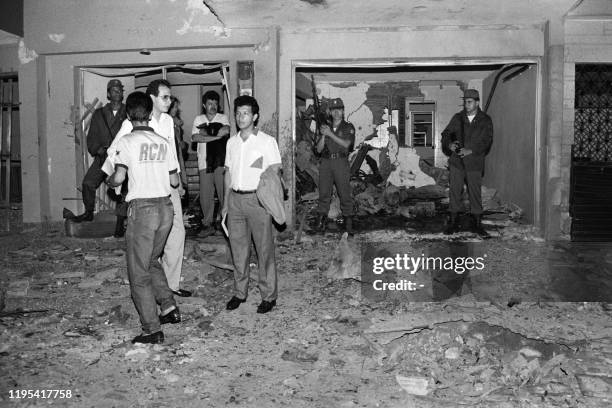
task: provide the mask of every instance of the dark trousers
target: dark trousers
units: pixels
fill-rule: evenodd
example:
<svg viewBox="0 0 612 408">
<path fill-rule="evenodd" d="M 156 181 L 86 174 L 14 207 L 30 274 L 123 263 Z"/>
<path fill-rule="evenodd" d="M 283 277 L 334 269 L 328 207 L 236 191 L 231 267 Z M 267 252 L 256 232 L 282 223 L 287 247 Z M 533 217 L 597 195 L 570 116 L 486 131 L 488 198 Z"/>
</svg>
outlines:
<svg viewBox="0 0 612 408">
<path fill-rule="evenodd" d="M 82 197 L 86 212 L 94 212 L 95 208 L 95 201 L 96 191 L 107 175 L 101 169 L 104 160 L 100 156 L 95 156 L 94 160 L 85 175 L 82 184 Z"/>
<path fill-rule="evenodd" d="M 126 254 L 128 273 L 132 298 L 140 317 L 143 333 L 153 333 L 161 330 L 157 308 L 158 303 L 163 311 L 176 305 L 165 275 L 161 268 L 153 266 L 161 255 L 173 222 L 173 206 L 169 197 L 159 197 L 161 198 L 135 199 L 130 202 L 128 212 L 128 223 L 126 235 L 127 250 Z"/>
<path fill-rule="evenodd" d="M 209 226 L 214 223 L 214 204 L 215 190 L 219 201 L 219 209 L 223 208 L 224 202 L 224 181 L 225 167 L 217 167 L 212 173 L 208 173 L 206 169 L 199 170 L 200 202 L 203 215 L 202 224 L 204 226 Z"/>
<path fill-rule="evenodd" d="M 271 301 L 277 299 L 277 272 L 275 262 L 275 251 L 272 222 L 272 218 L 260 204 L 255 193 L 245 194 L 239 194 L 232 191 L 229 195 L 228 202 L 228 213 L 227 218 L 229 238 L 234 268 L 234 284 L 235 296 L 243 299 L 247 299 L 250 269 L 249 264 L 250 257 L 251 237 L 254 242 L 258 260 L 258 285 L 263 301 Z"/>
<path fill-rule="evenodd" d="M 482 171 L 480 170 L 468 171 L 463 168 L 452 166 L 450 166 L 450 193 L 449 191 L 450 204 L 449 208 L 451 213 L 458 213 L 463 211 L 462 193 L 464 184 L 467 185 L 468 194 L 470 206 L 470 213 L 476 215 L 481 215 L 483 211 L 482 206 L 481 192 L 482 176 Z"/>
<path fill-rule="evenodd" d="M 347 158 L 335 158 L 337 159 L 322 158 L 319 170 L 319 195 L 318 212 L 322 215 L 327 215 L 330 208 L 333 187 L 334 183 L 340 200 L 341 211 L 344 216 L 353 216 L 353 204 L 351 195 L 350 178 L 350 170 L 349 163 Z"/>
</svg>

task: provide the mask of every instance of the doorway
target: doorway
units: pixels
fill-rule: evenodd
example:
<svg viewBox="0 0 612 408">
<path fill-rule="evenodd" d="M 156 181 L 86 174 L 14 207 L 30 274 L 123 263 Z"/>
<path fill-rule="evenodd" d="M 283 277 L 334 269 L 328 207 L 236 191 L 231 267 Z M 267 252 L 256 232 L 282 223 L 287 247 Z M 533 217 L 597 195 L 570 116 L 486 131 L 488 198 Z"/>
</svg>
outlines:
<svg viewBox="0 0 612 408">
<path fill-rule="evenodd" d="M 612 242 L 612 214 L 610 210 L 612 203 L 612 64 L 575 64 L 575 101 L 574 142 L 572 146 L 572 157 L 570 181 L 570 196 L 571 236 L 572 241 L 593 241 Z"/>
<path fill-rule="evenodd" d="M 230 111 L 231 98 L 226 85 L 229 79 L 229 63 L 223 62 L 189 63 L 173 63 L 150 65 L 123 65 L 84 67 L 80 68 L 80 82 L 78 100 L 84 113 L 80 119 L 80 126 L 76 126 L 77 140 L 82 141 L 81 146 L 86 146 L 85 141 L 93 111 L 106 103 L 106 83 L 111 79 L 120 79 L 124 86 L 124 99 L 131 92 L 136 90 L 145 91 L 148 84 L 155 79 L 166 79 L 172 84 L 172 94 L 179 99 L 180 104 L 183 135 L 190 141 L 193 119 L 202 112 L 201 96 L 208 90 L 216 90 L 222 97 L 220 111 Z M 187 199 L 190 203 L 197 201 L 199 194 L 199 177 L 196 152 L 189 150 L 185 162 L 188 185 L 187 190 Z M 91 159 L 86 149 L 80 148 L 77 142 L 77 189 L 80 190 L 80 183 L 90 164 Z M 108 197 L 106 185 L 101 185 L 97 192 L 97 207 L 101 209 L 114 209 L 114 202 Z M 75 199 L 81 204 L 79 197 Z"/>
<path fill-rule="evenodd" d="M 346 118 L 356 127 L 356 147 L 370 134 L 381 121 L 385 106 L 398 111 L 396 150 L 410 149 L 417 154 L 390 157 L 393 169 L 403 165 L 403 156 L 417 161 L 404 172 L 423 171 L 423 157 L 434 164 L 432 173 L 441 174 L 437 169 L 447 168 L 447 158 L 441 149 L 441 134 L 454 114 L 463 109 L 463 90 L 470 88 L 477 89 L 481 95 L 480 108 L 488 111 L 494 122 L 494 142 L 486 161 L 487 165 L 483 185 L 489 188 L 500 202 L 522 208 L 523 220 L 531 224 L 540 225 L 540 196 L 541 106 L 541 74 L 539 60 L 454 61 L 433 61 L 374 63 L 362 62 L 332 63 L 302 62 L 295 67 L 294 86 L 295 103 L 294 108 L 296 196 L 315 190 L 317 180 L 310 175 L 317 174 L 316 160 L 305 160 L 300 154 L 308 154 L 309 149 L 303 147 L 304 135 L 308 135 L 308 121 L 304 119 L 304 113 L 312 102 L 314 88 L 321 100 L 339 97 L 343 99 Z M 420 187 L 407 182 L 405 188 Z"/>
</svg>

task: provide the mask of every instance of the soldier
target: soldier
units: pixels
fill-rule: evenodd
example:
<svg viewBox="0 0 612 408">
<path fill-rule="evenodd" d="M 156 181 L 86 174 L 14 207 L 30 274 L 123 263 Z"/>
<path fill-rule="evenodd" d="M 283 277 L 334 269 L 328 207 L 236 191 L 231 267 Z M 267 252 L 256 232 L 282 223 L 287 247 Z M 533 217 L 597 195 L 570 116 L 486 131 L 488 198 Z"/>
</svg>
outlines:
<svg viewBox="0 0 612 408">
<path fill-rule="evenodd" d="M 355 130 L 352 124 L 344 120 L 344 105 L 342 99 L 336 98 L 331 100 L 330 107 L 332 119 L 332 128 L 325 124 L 321 125 L 321 137 L 316 146 L 317 152 L 321 154 L 321 162 L 319 170 L 319 196 L 318 211 L 319 215 L 318 228 L 321 232 L 325 231 L 331 200 L 333 185 L 335 184 L 340 201 L 341 210 L 344 217 L 346 230 L 349 234 L 353 234 L 353 225 L 352 221 L 353 211 L 350 182 L 350 170 L 348 155 L 353 147 L 355 139 Z"/>
<path fill-rule="evenodd" d="M 486 155 L 490 148 L 493 136 L 493 126 L 491 118 L 479 108 L 479 92 L 474 89 L 467 89 L 464 93 L 464 109 L 454 115 L 448 125 L 442 133 L 442 144 L 443 152 L 449 157 L 450 183 L 450 218 L 444 234 L 452 234 L 460 230 L 458 214 L 463 208 L 462 197 L 463 187 L 466 183 L 470 204 L 470 212 L 473 218 L 473 224 L 472 231 L 484 238 L 489 236 L 482 226 L 481 219 L 482 211 L 481 187 Z"/>
<path fill-rule="evenodd" d="M 73 218 L 72 222 L 92 221 L 95 208 L 95 198 L 97 189 L 107 176 L 101 169 L 107 155 L 107 149 L 111 144 L 126 117 L 125 105 L 123 103 L 123 85 L 119 79 L 111 79 L 107 85 L 107 96 L 110 102 L 94 112 L 87 136 L 87 147 L 89 152 L 94 159 L 82 182 L 82 196 L 85 212 Z M 118 215 L 115 236 L 123 236 L 123 225 L 125 217 Z"/>
</svg>

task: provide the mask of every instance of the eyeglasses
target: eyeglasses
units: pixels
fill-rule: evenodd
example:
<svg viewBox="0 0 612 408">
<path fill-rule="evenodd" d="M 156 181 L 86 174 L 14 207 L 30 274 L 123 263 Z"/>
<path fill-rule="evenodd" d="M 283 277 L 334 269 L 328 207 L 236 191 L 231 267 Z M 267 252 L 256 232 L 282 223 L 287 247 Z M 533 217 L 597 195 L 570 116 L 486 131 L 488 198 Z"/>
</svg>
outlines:
<svg viewBox="0 0 612 408">
<path fill-rule="evenodd" d="M 171 95 L 160 95 L 157 97 L 163 100 L 169 100 L 171 99 Z"/>
</svg>

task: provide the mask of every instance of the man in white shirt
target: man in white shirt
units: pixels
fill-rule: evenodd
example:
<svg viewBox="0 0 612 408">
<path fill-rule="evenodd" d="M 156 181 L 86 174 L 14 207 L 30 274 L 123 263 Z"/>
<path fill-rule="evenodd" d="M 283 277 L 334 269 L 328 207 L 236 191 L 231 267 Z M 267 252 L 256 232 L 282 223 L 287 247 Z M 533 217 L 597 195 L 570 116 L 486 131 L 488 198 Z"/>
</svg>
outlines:
<svg viewBox="0 0 612 408">
<path fill-rule="evenodd" d="M 236 125 L 240 131 L 227 142 L 225 165 L 225 189 L 226 195 L 222 212 L 223 219 L 227 215 L 228 230 L 234 268 L 234 295 L 227 304 L 227 310 L 233 310 L 239 307 L 241 303 L 245 302 L 248 295 L 250 246 L 252 236 L 258 258 L 258 285 L 262 299 L 256 313 L 267 313 L 276 305 L 277 293 L 277 272 L 275 262 L 275 250 L 271 216 L 267 213 L 258 200 L 256 192 L 262 173 L 270 167 L 274 171 L 281 171 L 281 158 L 277 143 L 274 138 L 260 131 L 255 127 L 259 117 L 259 107 L 257 101 L 252 96 L 242 95 L 234 101 Z"/>
<path fill-rule="evenodd" d="M 163 343 L 164 335 L 160 325 L 171 320 L 180 320 L 180 315 L 163 271 L 151 267 L 152 260 L 160 256 L 172 225 L 173 209 L 169 194 L 179 185 L 178 164 L 175 153 L 170 147 L 172 142 L 157 134 L 147 125 L 153 105 L 150 98 L 142 92 L 134 92 L 128 96 L 126 103 L 128 116 L 133 124 L 133 131 L 127 136 L 117 142 L 114 152 L 115 170 L 108 180 L 108 184 L 114 187 L 120 186 L 129 174 L 127 200 L 129 204 L 128 215 L 128 227 L 126 235 L 127 250 L 126 255 L 131 294 L 134 303 L 140 317 L 143 333 L 133 339 L 132 343 Z M 158 302 L 162 312 L 158 317 L 157 306 Z"/>
<path fill-rule="evenodd" d="M 224 181 L 226 144 L 229 137 L 230 129 L 229 121 L 226 115 L 218 113 L 220 98 L 218 93 L 212 90 L 206 92 L 202 97 L 202 102 L 204 113 L 195 117 L 192 129 L 192 141 L 197 143 L 198 168 L 199 170 L 200 202 L 203 215 L 201 236 L 207 236 L 214 233 L 214 205 L 215 189 L 219 200 L 219 208 L 223 208 L 224 202 Z"/>
<path fill-rule="evenodd" d="M 190 297 L 192 292 L 179 288 L 184 250 L 185 236 L 185 229 L 183 221 L 182 207 L 180 198 L 182 187 L 178 189 L 173 189 L 170 196 L 174 210 L 173 224 L 161 258 L 161 265 L 167 278 L 169 286 L 176 296 Z M 157 133 L 167 139 L 175 156 L 177 156 L 174 132 L 174 122 L 171 116 L 167 114 L 171 101 L 171 86 L 169 82 L 162 79 L 151 81 L 145 93 L 153 100 L 153 111 L 148 125 Z M 114 147 L 121 138 L 132 131 L 132 123 L 126 120 L 117 134 L 108 151 L 109 155 L 102 169 L 108 174 L 112 174 L 114 166 Z"/>
</svg>

